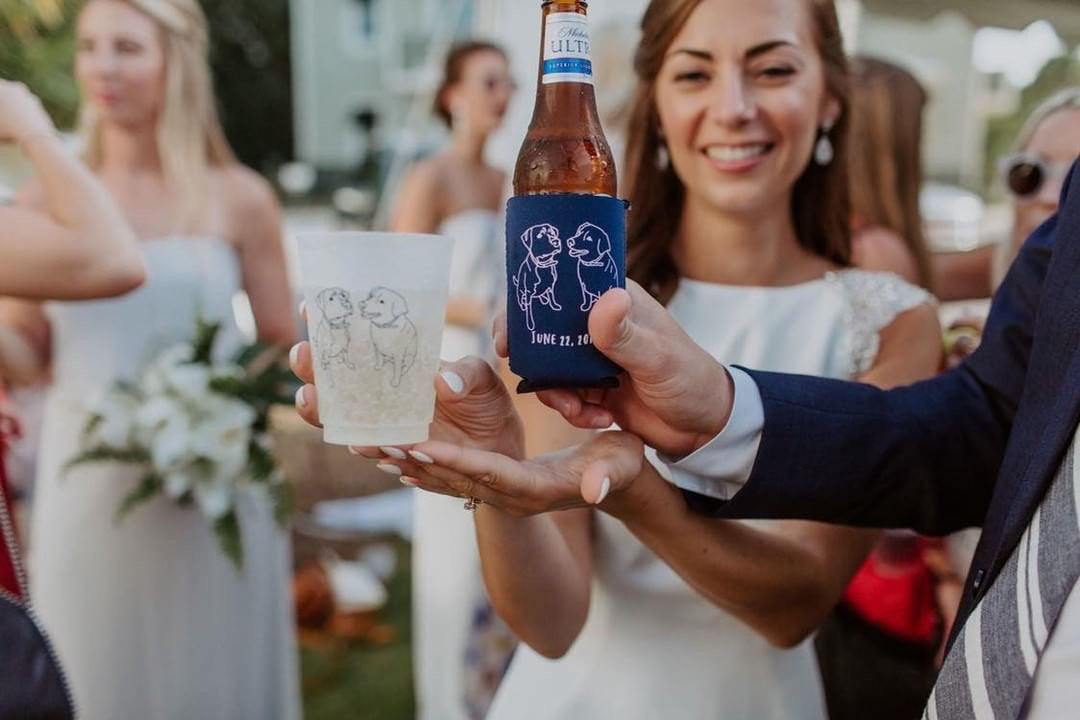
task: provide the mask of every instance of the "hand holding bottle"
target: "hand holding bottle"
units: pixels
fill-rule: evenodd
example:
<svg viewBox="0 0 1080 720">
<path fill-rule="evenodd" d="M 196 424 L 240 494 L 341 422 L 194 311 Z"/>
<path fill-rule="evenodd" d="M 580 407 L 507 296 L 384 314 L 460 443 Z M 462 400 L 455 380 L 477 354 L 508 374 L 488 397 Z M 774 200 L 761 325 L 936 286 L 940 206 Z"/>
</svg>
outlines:
<svg viewBox="0 0 1080 720">
<path fill-rule="evenodd" d="M 623 429 L 639 436 L 649 445 L 666 454 L 677 457 L 691 453 L 716 435 L 727 423 L 734 401 L 731 380 L 725 368 L 691 339 L 661 305 L 633 281 L 627 281 L 626 289 L 612 289 L 601 297 L 589 315 L 588 328 L 596 349 L 624 369 L 619 388 L 603 390 L 555 389 L 538 392 L 537 397 L 575 426 L 588 429 L 603 429 L 615 422 Z M 507 349 L 505 322 L 501 317 L 494 329 L 496 352 L 504 357 Z"/>
</svg>

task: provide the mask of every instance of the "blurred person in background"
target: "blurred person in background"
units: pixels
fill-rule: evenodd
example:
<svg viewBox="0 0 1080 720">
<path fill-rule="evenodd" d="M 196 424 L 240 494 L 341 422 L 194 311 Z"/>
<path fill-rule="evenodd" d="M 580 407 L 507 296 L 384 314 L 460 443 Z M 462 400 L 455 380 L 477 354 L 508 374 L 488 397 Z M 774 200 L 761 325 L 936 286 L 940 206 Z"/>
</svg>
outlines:
<svg viewBox="0 0 1080 720">
<path fill-rule="evenodd" d="M 857 267 L 894 273 L 911 283 L 930 290 L 931 270 L 923 224 L 919 211 L 919 192 L 922 181 L 922 126 L 927 94 L 916 78 L 901 67 L 875 58 L 859 57 L 852 61 L 851 149 L 849 163 L 852 212 L 852 262 Z"/>
<path fill-rule="evenodd" d="M 850 216 L 847 181 L 847 65 L 831 0 L 653 0 L 646 11 L 635 65 L 638 81 L 631 112 L 627 148 L 629 277 L 664 304 L 686 333 L 716 358 L 753 365 L 893 386 L 929 376 L 939 365 L 940 338 L 928 294 L 893 275 L 850 269 Z M 691 514 L 679 492 L 654 472 L 625 494 L 600 492 L 595 507 L 583 507 L 575 474 L 581 470 L 579 449 L 519 464 L 516 476 L 483 463 L 500 456 L 454 449 L 477 462 L 458 466 L 446 444 L 426 443 L 409 460 L 395 447 L 382 460 L 424 489 L 455 492 L 440 482 L 455 470 L 471 475 L 485 502 L 474 512 L 486 581 L 495 605 L 523 641 L 492 707 L 491 719 L 714 717 L 774 719 L 827 717 L 817 664 L 808 638 L 832 608 L 877 538 L 877 532 L 804 523 L 713 523 Z M 522 459 L 520 420 L 497 416 L 432 434 Z M 497 394 L 491 378 L 473 365 L 456 389 L 490 398 Z M 483 403 L 445 404 L 442 421 Z M 310 419 L 317 402 L 308 386 L 301 412 Z M 570 498 L 533 497 L 554 487 L 569 490 Z M 468 433 L 470 427 L 496 427 L 490 438 Z M 453 388 L 439 381 L 440 400 L 451 399 Z M 590 442 L 601 447 L 615 436 L 604 432 Z"/>
<path fill-rule="evenodd" d="M 20 147 L 40 180 L 41 211 L 0 205 L 0 295 L 35 299 L 60 298 L 70 300 L 114 296 L 134 290 L 146 277 L 134 235 L 123 216 L 89 171 L 65 149 L 54 127 L 39 102 L 23 85 L 0 80 L 0 144 L 13 143 Z M 69 717 L 72 712 L 61 674 L 45 642 L 19 632 L 18 618 L 27 618 L 19 607 L 28 603 L 28 588 L 16 545 L 18 534 L 7 480 L 5 458 L 7 444 L 18 433 L 18 425 L 5 406 L 4 384 L 33 365 L 33 359 L 23 356 L 23 342 L 7 328 L 0 326 L 0 393 L 0 629 L 0 664 L 5 668 L 0 687 L 0 717 Z"/>
<path fill-rule="evenodd" d="M 841 601 L 814 638 L 831 720 L 859 719 L 871 715 L 881 720 L 914 718 L 921 712 L 936 676 L 935 658 L 942 641 L 943 617 L 937 601 L 939 581 L 926 555 L 943 556 L 940 541 L 922 538 L 912 532 L 887 530 L 845 591 Z M 852 62 L 851 150 L 849 164 L 853 222 L 852 261 L 859 268 L 891 272 L 928 290 L 931 279 L 930 261 L 919 208 L 919 193 L 922 180 L 922 121 L 928 95 L 915 77 L 903 68 L 875 58 L 857 57 Z M 940 580 L 957 593 L 963 585 L 951 571 Z M 949 603 L 954 614 L 958 600 Z"/>
<path fill-rule="evenodd" d="M 1057 212 L 1064 179 L 1070 167 L 1080 154 L 1080 87 L 1070 87 L 1055 94 L 1038 106 L 1027 119 L 1018 136 L 1014 152 L 1001 162 L 1002 178 L 1013 200 L 1013 227 L 1003 260 L 994 268 L 993 285 L 997 285 L 1025 239 L 1040 225 Z"/>
<path fill-rule="evenodd" d="M 957 300 L 989 297 L 1000 282 L 1023 242 L 1032 231 L 1056 212 L 1065 175 L 1072 162 L 1080 153 L 1080 86 L 1061 90 L 1044 101 L 1032 111 L 1019 132 L 1013 153 L 1000 161 L 1000 172 L 1013 204 L 1013 225 L 1008 242 L 963 253 L 943 253 L 934 257 L 934 269 L 938 293 L 942 300 Z M 953 364 L 974 350 L 982 322 L 980 318 L 966 318 L 958 326 L 968 332 L 960 338 L 966 341 L 954 356 Z"/>
<path fill-rule="evenodd" d="M 1024 239 L 1057 211 L 1065 175 L 1072 162 L 1080 155 L 1080 87 L 1071 87 L 1058 91 L 1034 109 L 1019 132 L 1014 151 L 999 162 L 1002 181 L 1012 200 L 1013 227 L 1008 241 L 991 250 L 979 250 L 942 256 L 949 265 L 942 265 L 935 260 L 935 272 L 947 298 L 988 297 L 1004 276 Z M 954 366 L 977 349 L 985 317 L 979 313 L 969 313 L 952 323 L 947 334 L 947 363 Z M 937 271 L 944 267 L 948 267 L 948 275 Z M 944 288 L 951 283 L 952 289 Z"/>
<path fill-rule="evenodd" d="M 500 127 L 515 88 L 506 54 L 500 47 L 484 41 L 466 41 L 453 47 L 446 58 L 443 79 L 435 97 L 434 110 L 451 130 L 447 148 L 411 168 L 399 191 L 391 224 L 393 231 L 443 234 L 455 240 L 450 270 L 449 299 L 440 357 L 453 360 L 469 355 L 492 358 L 490 328 L 496 305 L 502 295 L 504 244 L 501 220 L 506 184 L 506 173 L 488 164 L 484 155 L 489 136 Z M 511 634 L 493 612 L 484 590 L 472 520 L 454 499 L 419 493 L 415 499 L 412 572 L 414 660 L 419 718 L 435 720 L 462 720 L 483 718 L 515 644 Z"/>
<path fill-rule="evenodd" d="M 52 383 L 46 404 L 32 518 L 33 592 L 40 617 L 50 630 L 82 715 L 90 719 L 169 717 L 231 720 L 235 718 L 292 719 L 300 714 L 298 667 L 289 598 L 290 549 L 287 536 L 276 526 L 268 499 L 260 493 L 242 494 L 237 507 L 246 553 L 242 573 L 229 563 L 204 515 L 159 496 L 116 524 L 117 507 L 139 478 L 131 468 L 106 462 L 63 472 L 64 464 L 76 454 L 88 411 L 87 401 L 118 380 L 134 380 L 144 363 L 169 346 L 193 340 L 198 319 L 222 323 L 218 350 L 229 354 L 242 340 L 233 316 L 233 295 L 247 291 L 260 340 L 284 346 L 295 338 L 282 248 L 279 207 L 267 183 L 235 161 L 218 122 L 207 60 L 207 25 L 197 0 L 87 0 L 77 21 L 75 69 L 84 104 L 82 110 L 85 160 L 121 208 L 139 240 L 149 275 L 142 289 L 112 301 L 7 306 L 3 317 L 21 332 L 40 376 L 51 366 Z M 49 200 L 41 179 L 18 195 L 22 207 L 40 210 Z"/>
</svg>

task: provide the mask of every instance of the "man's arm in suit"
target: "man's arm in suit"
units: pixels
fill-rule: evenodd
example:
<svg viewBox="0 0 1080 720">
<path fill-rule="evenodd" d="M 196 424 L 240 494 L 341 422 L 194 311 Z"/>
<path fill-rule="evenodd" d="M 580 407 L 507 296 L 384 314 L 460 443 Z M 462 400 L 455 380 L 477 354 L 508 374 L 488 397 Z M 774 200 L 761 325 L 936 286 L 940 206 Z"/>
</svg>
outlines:
<svg viewBox="0 0 1080 720">
<path fill-rule="evenodd" d="M 687 500 L 694 509 L 721 517 L 806 519 L 873 527 L 911 527 L 928 534 L 941 534 L 983 522 L 1024 382 L 1036 314 L 1056 232 L 1056 218 L 1040 228 L 1028 239 L 994 299 L 980 348 L 965 364 L 936 378 L 907 387 L 884 391 L 858 383 L 749 371 L 759 389 L 764 410 L 764 425 L 760 444 L 748 482 L 729 501 L 718 501 L 688 492 Z"/>
</svg>

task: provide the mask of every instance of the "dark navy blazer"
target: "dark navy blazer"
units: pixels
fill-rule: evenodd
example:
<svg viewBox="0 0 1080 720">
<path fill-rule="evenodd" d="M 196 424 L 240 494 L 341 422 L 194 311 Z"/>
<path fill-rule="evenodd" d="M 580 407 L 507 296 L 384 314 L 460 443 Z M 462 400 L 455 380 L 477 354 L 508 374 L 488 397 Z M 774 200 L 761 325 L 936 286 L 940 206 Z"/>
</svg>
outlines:
<svg viewBox="0 0 1080 720">
<path fill-rule="evenodd" d="M 686 493 L 691 507 L 718 517 L 809 519 L 856 526 L 913 528 L 925 534 L 940 535 L 973 525 L 984 528 L 969 575 L 954 634 L 1004 565 L 1044 495 L 1077 428 L 1080 403 L 1080 162 L 1074 165 L 1064 189 L 1060 212 L 1029 237 L 994 298 L 980 348 L 961 366 L 930 380 L 885 392 L 859 383 L 750 371 L 762 394 L 765 421 L 761 444 L 749 481 L 730 501 L 722 503 Z"/>
</svg>

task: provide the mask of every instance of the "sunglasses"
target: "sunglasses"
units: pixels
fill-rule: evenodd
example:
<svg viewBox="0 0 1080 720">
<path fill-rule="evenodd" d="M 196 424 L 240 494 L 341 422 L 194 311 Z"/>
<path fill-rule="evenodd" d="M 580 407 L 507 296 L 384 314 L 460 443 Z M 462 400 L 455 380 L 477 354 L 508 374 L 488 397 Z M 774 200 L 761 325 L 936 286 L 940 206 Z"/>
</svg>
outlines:
<svg viewBox="0 0 1080 720">
<path fill-rule="evenodd" d="M 1037 194 L 1047 180 L 1065 178 L 1071 165 L 1058 163 L 1050 163 L 1038 156 L 1027 154 L 1017 154 L 1004 159 L 999 167 L 1005 185 L 1016 198 L 1027 198 Z"/>
</svg>

